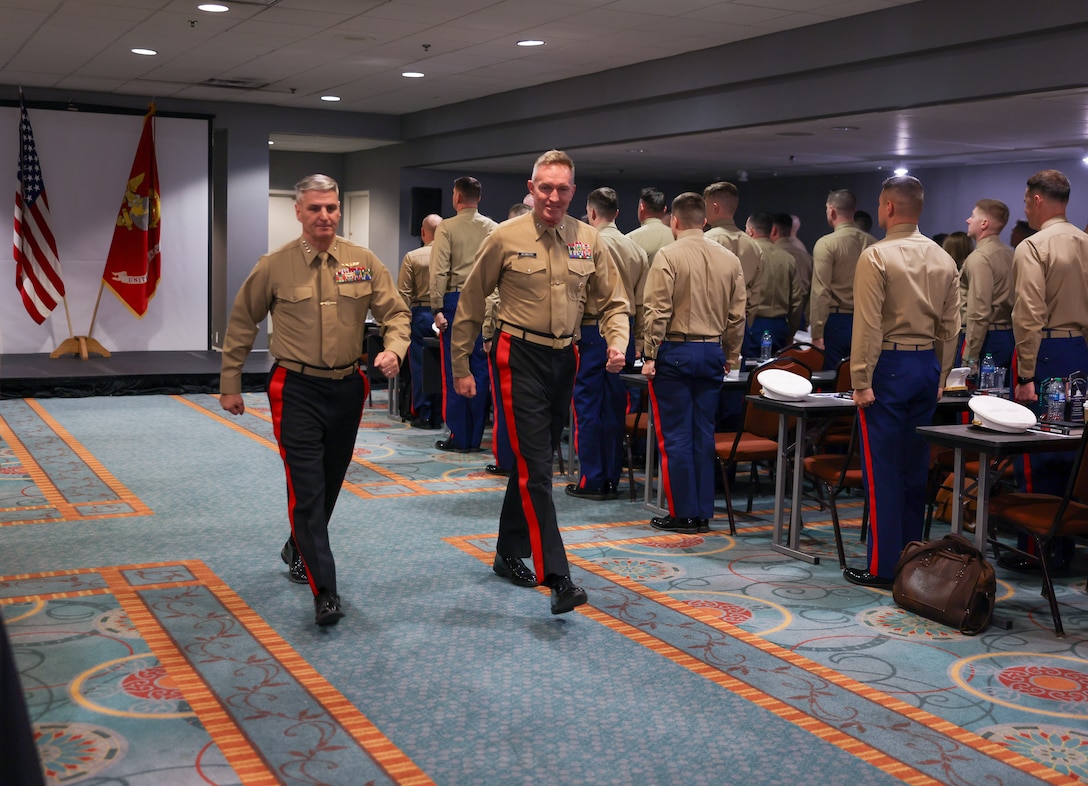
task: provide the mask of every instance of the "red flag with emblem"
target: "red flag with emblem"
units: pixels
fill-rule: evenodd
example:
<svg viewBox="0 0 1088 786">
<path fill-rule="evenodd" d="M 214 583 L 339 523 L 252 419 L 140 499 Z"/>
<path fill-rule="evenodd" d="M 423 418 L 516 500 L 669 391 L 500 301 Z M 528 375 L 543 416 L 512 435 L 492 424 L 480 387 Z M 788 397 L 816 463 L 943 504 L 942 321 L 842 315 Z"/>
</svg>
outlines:
<svg viewBox="0 0 1088 786">
<path fill-rule="evenodd" d="M 143 130 L 117 219 L 112 241 L 102 278 L 103 282 L 138 318 L 145 315 L 150 301 L 155 294 L 160 275 L 160 196 L 155 152 L 154 125 L 155 104 L 151 104 L 144 119 Z"/>
</svg>

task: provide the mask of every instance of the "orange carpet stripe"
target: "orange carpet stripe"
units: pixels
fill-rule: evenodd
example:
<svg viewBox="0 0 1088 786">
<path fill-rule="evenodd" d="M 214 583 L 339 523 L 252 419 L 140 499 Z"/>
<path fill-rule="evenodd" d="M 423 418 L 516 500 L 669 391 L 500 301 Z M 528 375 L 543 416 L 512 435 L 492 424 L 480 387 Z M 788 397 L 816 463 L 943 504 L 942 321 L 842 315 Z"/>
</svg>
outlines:
<svg viewBox="0 0 1088 786">
<path fill-rule="evenodd" d="M 19 460 L 24 470 L 49 504 L 48 507 L 57 510 L 64 519 L 79 518 L 76 510 L 64 497 L 33 458 L 30 453 L 8 425 L 4 419 L 0 417 L 0 436 L 8 445 L 12 452 Z M 21 522 L 4 522 L 4 524 L 23 523 Z"/>
<path fill-rule="evenodd" d="M 361 712 L 306 661 L 255 612 L 202 562 L 183 560 L 135 565 L 42 572 L 3 577 L 7 581 L 41 579 L 75 575 L 98 574 L 105 578 L 106 586 L 94 589 L 52 592 L 0 599 L 0 605 L 30 602 L 44 598 L 62 598 L 113 594 L 138 629 L 152 653 L 169 673 L 188 704 L 230 765 L 247 786 L 273 786 L 280 783 L 245 735 L 148 609 L 140 595 L 141 591 L 188 586 L 202 586 L 213 592 L 222 604 L 261 644 L 329 713 L 394 782 L 403 786 L 433 786 L 434 782 L 410 757 L 398 748 Z M 133 586 L 125 580 L 124 571 L 184 565 L 195 579 Z"/>
<path fill-rule="evenodd" d="M 583 558 L 570 554 L 571 563 L 645 598 L 705 624 L 851 692 L 1000 761 L 1050 783 L 1061 784 L 1080 783 L 1079 779 L 1060 773 L 929 713 L 823 666 L 805 657 L 723 621 L 709 612 L 690 606 L 667 595 L 610 572 Z M 749 685 L 742 683 L 646 632 L 596 609 L 591 603 L 577 609 L 584 615 L 664 657 L 764 708 L 867 762 L 910 783 L 931 784 L 939 782 L 878 750 L 823 723 Z M 470 542 L 495 535 L 445 537 L 446 542 L 487 565 L 492 556 Z M 584 547 L 600 547 L 600 542 L 567 546 L 568 550 Z M 657 539 L 676 539 L 678 535 L 660 535 Z"/>
<path fill-rule="evenodd" d="M 107 487 L 122 501 L 130 506 L 134 512 L 125 515 L 153 515 L 154 511 L 148 507 L 125 486 L 106 470 L 102 464 L 46 411 L 39 401 L 32 399 L 25 399 L 26 403 Z M 76 512 L 74 508 L 71 508 L 73 518 L 85 518 Z"/>
<path fill-rule="evenodd" d="M 413 761 L 378 730 L 376 726 L 306 661 L 255 612 L 202 562 L 184 560 L 183 564 L 207 587 L 215 592 L 220 602 L 271 654 L 275 648 L 275 656 L 300 684 L 304 685 L 321 705 L 333 716 L 387 774 L 400 784 L 433 784 L 432 780 Z"/>
<path fill-rule="evenodd" d="M 214 739 L 225 759 L 239 776 L 246 771 L 246 786 L 274 786 L 280 782 L 264 763 L 258 751 L 252 747 L 244 734 L 148 609 L 136 588 L 131 587 L 122 574 L 122 570 L 131 568 L 101 568 L 99 572 L 161 665 L 165 668 L 208 733 L 212 735 L 211 727 L 215 729 Z"/>
</svg>

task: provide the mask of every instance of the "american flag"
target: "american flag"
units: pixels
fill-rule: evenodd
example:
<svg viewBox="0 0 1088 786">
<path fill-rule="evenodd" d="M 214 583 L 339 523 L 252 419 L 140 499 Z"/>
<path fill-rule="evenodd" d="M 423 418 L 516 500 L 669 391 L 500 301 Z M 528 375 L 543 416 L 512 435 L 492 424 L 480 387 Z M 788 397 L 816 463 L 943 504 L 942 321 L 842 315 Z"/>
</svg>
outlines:
<svg viewBox="0 0 1088 786">
<path fill-rule="evenodd" d="M 56 242 L 49 225 L 50 217 L 48 202 L 30 122 L 24 102 L 20 95 L 20 151 L 14 213 L 14 258 L 16 265 L 16 282 L 26 309 L 35 322 L 40 324 L 47 318 L 66 293 L 62 281 Z"/>
</svg>

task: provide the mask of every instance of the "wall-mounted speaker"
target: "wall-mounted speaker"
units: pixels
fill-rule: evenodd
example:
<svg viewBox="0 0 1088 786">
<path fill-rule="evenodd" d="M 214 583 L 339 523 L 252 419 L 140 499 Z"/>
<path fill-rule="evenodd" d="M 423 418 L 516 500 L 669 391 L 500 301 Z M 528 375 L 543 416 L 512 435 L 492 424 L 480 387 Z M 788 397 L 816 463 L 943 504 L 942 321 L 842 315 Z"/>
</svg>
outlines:
<svg viewBox="0 0 1088 786">
<path fill-rule="evenodd" d="M 420 236 L 422 220 L 428 215 L 433 213 L 441 215 L 442 199 L 442 189 L 433 187 L 411 187 L 411 200 L 410 232 L 412 236 Z"/>
</svg>

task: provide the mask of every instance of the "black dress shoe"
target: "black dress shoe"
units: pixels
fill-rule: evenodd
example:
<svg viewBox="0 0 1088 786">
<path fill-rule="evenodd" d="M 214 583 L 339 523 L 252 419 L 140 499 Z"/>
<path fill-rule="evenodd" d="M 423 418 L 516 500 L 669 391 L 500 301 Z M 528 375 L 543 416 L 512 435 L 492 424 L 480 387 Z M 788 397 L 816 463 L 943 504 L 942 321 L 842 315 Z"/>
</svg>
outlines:
<svg viewBox="0 0 1088 786">
<path fill-rule="evenodd" d="M 415 418 L 410 423 L 411 427 L 421 429 L 432 430 L 438 427 L 437 426 L 432 419 L 424 418 Z"/>
<path fill-rule="evenodd" d="M 567 495 L 581 499 L 597 501 L 613 500 L 617 498 L 617 494 L 613 491 L 610 493 L 607 488 L 607 484 L 600 489 L 596 490 L 580 488 L 577 484 L 567 484 L 565 490 Z"/>
<path fill-rule="evenodd" d="M 864 571 L 853 568 L 845 568 L 843 571 L 843 577 L 850 583 L 861 586 L 880 589 L 891 590 L 893 587 L 893 580 L 874 575 L 867 571 Z"/>
<path fill-rule="evenodd" d="M 493 571 L 498 575 L 509 580 L 514 586 L 534 587 L 538 584 L 536 576 L 531 569 L 526 566 L 520 558 L 504 556 L 496 553 L 493 563 Z"/>
<path fill-rule="evenodd" d="M 699 533 L 710 533 L 709 519 L 700 517 L 700 518 L 695 519 L 697 527 Z"/>
<path fill-rule="evenodd" d="M 511 474 L 511 470 L 503 468 L 495 464 L 488 464 L 485 468 L 485 470 L 488 474 L 507 477 Z"/>
<path fill-rule="evenodd" d="M 551 588 L 550 606 L 552 614 L 560 614 L 569 612 L 578 606 L 585 604 L 588 600 L 586 592 L 581 588 L 573 584 L 569 576 L 551 574 L 546 579 L 545 584 Z"/>
<path fill-rule="evenodd" d="M 339 596 L 323 589 L 315 598 L 314 602 L 315 608 L 315 620 L 317 625 L 322 626 L 334 625 L 345 615 L 342 611 Z"/>
<path fill-rule="evenodd" d="M 292 582 L 302 584 L 308 584 L 308 579 L 304 563 L 299 552 L 291 540 L 289 538 L 281 551 L 281 558 L 285 564 L 289 566 L 289 578 Z"/>
<path fill-rule="evenodd" d="M 1014 553 L 1003 553 L 997 560 L 997 565 L 1005 569 L 1025 573 L 1037 573 L 1041 571 L 1041 565 L 1039 561 Z"/>
<path fill-rule="evenodd" d="M 663 517 L 655 517 L 651 519 L 650 523 L 653 528 L 664 531 L 695 534 L 699 532 L 698 519 L 668 516 Z"/>
</svg>

